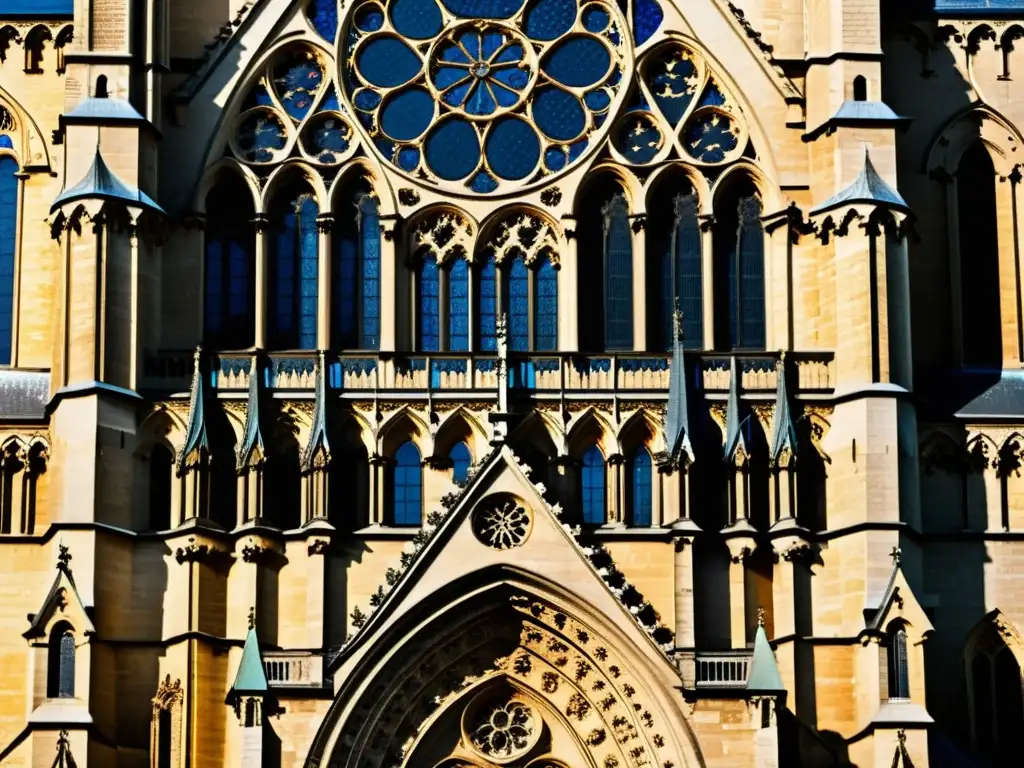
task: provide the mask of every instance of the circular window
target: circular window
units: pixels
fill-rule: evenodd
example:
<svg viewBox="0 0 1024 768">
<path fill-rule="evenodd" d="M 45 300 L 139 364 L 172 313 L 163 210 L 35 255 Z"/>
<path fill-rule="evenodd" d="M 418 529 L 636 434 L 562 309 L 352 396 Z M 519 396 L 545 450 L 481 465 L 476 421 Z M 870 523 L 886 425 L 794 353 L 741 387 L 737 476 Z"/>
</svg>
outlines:
<svg viewBox="0 0 1024 768">
<path fill-rule="evenodd" d="M 339 40 L 343 90 L 380 155 L 401 171 L 461 192 L 500 193 L 539 181 L 576 163 L 593 143 L 615 101 L 622 96 L 622 83 L 630 64 L 626 26 L 616 3 L 606 0 L 363 0 L 352 5 Z"/>
<path fill-rule="evenodd" d="M 522 701 L 513 698 L 508 700 L 495 699 L 479 706 L 474 713 L 469 732 L 473 748 L 488 758 L 501 761 L 518 758 L 528 753 L 536 744 L 541 734 L 540 722 L 532 708 Z"/>
<path fill-rule="evenodd" d="M 515 499 L 508 497 L 486 500 L 473 512 L 472 529 L 477 538 L 486 545 L 499 550 L 505 550 L 521 546 L 527 540 L 532 524 L 531 513 Z"/>
</svg>

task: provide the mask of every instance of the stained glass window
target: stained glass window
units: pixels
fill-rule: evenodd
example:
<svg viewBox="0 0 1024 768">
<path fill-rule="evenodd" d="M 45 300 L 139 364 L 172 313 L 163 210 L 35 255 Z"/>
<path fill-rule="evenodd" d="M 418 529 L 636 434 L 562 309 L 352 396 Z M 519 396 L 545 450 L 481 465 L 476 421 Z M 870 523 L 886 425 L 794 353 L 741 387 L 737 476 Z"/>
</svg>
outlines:
<svg viewBox="0 0 1024 768">
<path fill-rule="evenodd" d="M 458 442 L 451 450 L 449 456 L 453 466 L 453 481 L 460 485 L 464 484 L 467 480 L 470 466 L 472 462 L 472 458 L 468 447 L 462 442 Z"/>
<path fill-rule="evenodd" d="M 595 444 L 584 454 L 581 470 L 582 515 L 584 524 L 600 525 L 605 523 L 606 511 L 606 489 L 604 456 Z"/>
<path fill-rule="evenodd" d="M 270 274 L 272 283 L 268 329 L 268 343 L 271 349 L 317 349 L 318 241 L 317 218 L 319 211 L 317 203 L 309 192 L 283 192 L 274 208 L 271 219 L 271 243 Z"/>
<path fill-rule="evenodd" d="M 436 258 L 432 255 L 428 255 L 423 258 L 418 270 L 417 281 L 417 303 L 418 323 L 417 352 L 437 352 L 440 348 L 439 283 L 439 272 Z"/>
<path fill-rule="evenodd" d="M 392 519 L 395 525 L 420 525 L 422 517 L 422 472 L 420 452 L 412 442 L 405 442 L 396 452 L 394 462 L 392 484 Z"/>
<path fill-rule="evenodd" d="M 381 236 L 379 220 L 379 210 L 377 200 L 365 193 L 357 202 L 359 215 L 358 222 L 360 237 L 360 263 L 361 277 L 360 282 L 362 293 L 361 348 L 371 350 L 378 349 L 380 344 L 381 303 Z"/>
<path fill-rule="evenodd" d="M 670 284 L 674 286 L 675 296 L 669 306 L 666 330 L 668 339 L 673 340 L 673 316 L 675 297 L 678 297 L 679 307 L 683 314 L 683 346 L 687 349 L 701 349 L 703 345 L 703 271 L 701 233 L 699 228 L 697 199 L 692 195 L 678 195 L 674 200 L 674 226 L 672 236 L 673 275 Z"/>
<path fill-rule="evenodd" d="M 529 350 L 529 271 L 521 258 L 512 259 L 505 284 L 505 308 L 508 318 L 508 346 L 510 351 L 524 352 Z"/>
<path fill-rule="evenodd" d="M 908 662 L 907 651 L 907 640 L 905 631 L 901 626 L 890 632 L 888 650 L 888 694 L 889 700 L 906 700 L 910 699 Z"/>
<path fill-rule="evenodd" d="M 651 456 L 645 448 L 642 446 L 637 448 L 630 459 L 628 467 L 630 514 L 630 521 L 633 526 L 641 527 L 650 526 L 652 522 L 652 465 Z"/>
<path fill-rule="evenodd" d="M 76 649 L 74 635 L 68 623 L 59 623 L 54 628 L 51 633 L 48 645 L 47 698 L 73 698 L 75 694 L 75 683 Z"/>
<path fill-rule="evenodd" d="M 497 297 L 497 271 L 494 256 L 490 255 L 485 257 L 479 270 L 477 292 L 477 339 L 478 349 L 483 352 L 495 352 L 497 348 L 496 341 Z"/>
<path fill-rule="evenodd" d="M 611 350 L 625 350 L 633 348 L 633 288 L 632 237 L 625 198 L 619 194 L 603 209 L 604 225 L 605 302 L 605 348 Z"/>
<path fill-rule="evenodd" d="M 715 346 L 719 349 L 764 349 L 765 339 L 764 231 L 761 221 L 761 204 L 750 182 L 743 182 L 722 196 L 720 203 L 716 207 L 716 222 L 714 232 L 715 264 L 714 276 L 715 316 Z"/>
<path fill-rule="evenodd" d="M 499 4 L 448 0 L 393 0 L 383 5 L 368 1 L 358 6 L 340 57 L 346 62 L 346 87 L 363 123 L 369 127 L 377 150 L 400 170 L 467 191 L 485 194 L 528 183 L 576 162 L 589 143 L 587 128 L 601 125 L 612 101 L 621 93 L 628 43 L 622 38 L 628 22 L 610 0 L 508 0 Z"/>
<path fill-rule="evenodd" d="M 255 326 L 255 290 L 254 273 L 255 247 L 254 210 L 251 193 L 245 183 L 237 176 L 227 175 L 213 188 L 207 199 L 207 225 L 205 233 L 205 284 L 204 333 L 206 345 L 214 349 L 243 349 L 253 345 Z"/>
<path fill-rule="evenodd" d="M 536 268 L 534 310 L 534 327 L 535 339 L 534 350 L 539 351 L 556 351 L 558 343 L 558 271 L 547 256 L 541 258 Z"/>
<path fill-rule="evenodd" d="M 467 260 L 457 257 L 450 265 L 448 275 L 448 350 L 461 352 L 469 350 L 469 266 Z"/>
<path fill-rule="evenodd" d="M 343 197 L 338 203 L 332 241 L 332 268 L 331 272 L 333 284 L 332 297 L 332 344 L 335 348 L 352 349 L 359 347 L 359 303 L 360 299 L 359 280 L 360 275 L 359 258 L 361 242 L 357 199 L 350 198 L 346 201 Z"/>
<path fill-rule="evenodd" d="M 10 365 L 12 357 L 13 331 L 13 303 L 16 235 L 18 218 L 18 162 L 11 156 L 0 156 L 0 365 Z"/>
</svg>

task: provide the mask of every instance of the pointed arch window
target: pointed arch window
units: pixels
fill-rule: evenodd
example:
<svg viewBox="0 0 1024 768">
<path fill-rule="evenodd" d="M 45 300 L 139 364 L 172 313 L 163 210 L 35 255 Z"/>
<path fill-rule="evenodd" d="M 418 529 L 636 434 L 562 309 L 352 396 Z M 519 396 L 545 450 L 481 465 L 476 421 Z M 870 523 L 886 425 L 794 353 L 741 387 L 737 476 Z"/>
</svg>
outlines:
<svg viewBox="0 0 1024 768">
<path fill-rule="evenodd" d="M 618 194 L 602 209 L 603 223 L 603 247 L 605 279 L 604 294 L 605 316 L 605 350 L 625 350 L 633 348 L 633 291 L 632 236 L 628 216 L 628 208 L 624 195 Z"/>
<path fill-rule="evenodd" d="M 313 349 L 317 348 L 318 263 L 319 241 L 317 222 L 320 207 L 309 191 L 292 190 L 281 194 L 272 212 L 271 225 L 272 233 L 270 267 L 271 281 L 268 342 L 272 349 Z"/>
<path fill-rule="evenodd" d="M 417 270 L 417 352 L 435 352 L 440 350 L 440 302 L 439 269 L 436 257 L 431 254 L 424 256 Z"/>
<path fill-rule="evenodd" d="M 453 482 L 460 485 L 464 484 L 468 480 L 469 470 L 472 461 L 472 457 L 468 447 L 464 442 L 458 442 L 451 450 L 449 455 L 453 468 Z"/>
<path fill-rule="evenodd" d="M 448 351 L 463 352 L 469 351 L 469 264 L 464 258 L 455 258 L 451 263 L 448 270 Z"/>
<path fill-rule="evenodd" d="M 380 264 L 381 254 L 378 201 L 367 191 L 366 183 L 360 183 L 350 198 L 350 205 L 340 205 L 340 218 L 335 222 L 332 252 L 332 279 L 333 285 L 332 336 L 333 346 L 344 349 L 378 349 L 380 334 Z"/>
<path fill-rule="evenodd" d="M 158 715 L 157 730 L 158 728 L 157 762 L 158 768 L 172 768 L 172 719 L 171 712 L 166 709 L 161 709 Z"/>
<path fill-rule="evenodd" d="M 18 208 L 19 186 L 17 161 L 9 155 L 0 155 L 0 365 L 9 365 L 12 361 L 13 329 L 13 306 Z"/>
<path fill-rule="evenodd" d="M 421 458 L 418 448 L 411 442 L 406 442 L 399 447 L 395 454 L 392 481 L 392 502 L 391 517 L 395 525 L 417 526 L 421 524 L 422 516 L 422 473 Z"/>
<path fill-rule="evenodd" d="M 628 494 L 630 521 L 633 526 L 640 527 L 649 527 L 652 523 L 653 496 L 652 491 L 652 462 L 650 454 L 643 446 L 639 446 L 630 458 L 628 465 L 628 473 L 629 489 Z"/>
<path fill-rule="evenodd" d="M 581 500 L 583 523 L 590 525 L 600 525 L 605 522 L 606 512 L 606 473 L 604 457 L 597 445 L 593 445 L 584 453 L 581 471 Z"/>
<path fill-rule="evenodd" d="M 961 157 L 956 176 L 960 271 L 962 355 L 966 367 L 999 371 L 1002 367 L 1002 334 L 998 234 L 996 215 L 996 175 L 990 155 L 984 145 L 977 141 Z"/>
<path fill-rule="evenodd" d="M 234 175 L 227 175 L 214 186 L 207 198 L 207 219 L 205 237 L 205 290 L 204 333 L 207 346 L 217 349 L 243 349 L 253 345 L 255 326 L 255 245 L 254 210 L 251 192 L 243 180 Z"/>
<path fill-rule="evenodd" d="M 48 667 L 47 694 L 48 698 L 73 698 L 75 694 L 75 680 L 76 652 L 75 639 L 71 626 L 63 622 L 56 625 L 51 632 L 48 650 Z"/>
<path fill-rule="evenodd" d="M 505 278 L 503 304 L 508 317 L 508 346 L 510 351 L 524 352 L 529 350 L 530 328 L 529 293 L 529 271 L 522 258 L 516 257 L 509 264 Z"/>
<path fill-rule="evenodd" d="M 495 257 L 492 254 L 485 256 L 478 271 L 477 286 L 477 341 L 478 349 L 483 352 L 495 352 L 497 348 L 496 341 L 497 306 L 497 271 Z"/>
<path fill-rule="evenodd" d="M 764 229 L 761 221 L 762 205 L 749 181 L 736 185 L 731 192 L 724 195 L 715 210 L 719 220 L 715 230 L 715 331 L 716 347 L 720 349 L 764 349 L 766 341 L 764 259 Z"/>
<path fill-rule="evenodd" d="M 172 505 L 171 501 L 172 487 L 173 457 L 170 450 L 162 444 L 155 444 L 151 450 L 149 460 L 150 530 L 162 531 L 170 529 L 172 525 Z"/>
<path fill-rule="evenodd" d="M 902 624 L 895 624 L 888 631 L 886 653 L 887 667 L 888 699 L 892 701 L 905 701 L 910 699 L 909 670 L 908 664 L 907 639 L 905 628 Z"/>
<path fill-rule="evenodd" d="M 672 349 L 675 340 L 674 316 L 677 303 L 683 314 L 684 349 L 703 349 L 703 263 L 698 200 L 690 190 L 689 181 L 677 175 L 655 187 L 649 205 L 647 251 L 648 336 L 650 349 Z"/>
<path fill-rule="evenodd" d="M 976 644 L 973 657 L 969 659 L 969 687 L 974 745 L 979 752 L 997 765 L 1011 765 L 1019 760 L 1020 751 L 1024 744 L 1024 698 L 1021 668 L 1013 652 L 1006 644 L 995 625 L 990 625 Z"/>
<path fill-rule="evenodd" d="M 534 350 L 539 351 L 556 351 L 558 346 L 558 271 L 549 256 L 545 255 L 540 258 L 536 266 L 535 279 L 534 323 Z"/>
</svg>

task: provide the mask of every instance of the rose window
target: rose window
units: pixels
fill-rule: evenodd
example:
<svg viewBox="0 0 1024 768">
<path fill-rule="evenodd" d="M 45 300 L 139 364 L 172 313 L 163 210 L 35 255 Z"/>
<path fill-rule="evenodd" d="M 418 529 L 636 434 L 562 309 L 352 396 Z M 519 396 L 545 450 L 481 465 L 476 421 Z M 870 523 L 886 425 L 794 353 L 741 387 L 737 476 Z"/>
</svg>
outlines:
<svg viewBox="0 0 1024 768">
<path fill-rule="evenodd" d="M 340 35 L 343 90 L 379 153 L 399 170 L 449 188 L 480 193 L 502 192 L 540 180 L 573 164 L 590 148 L 623 91 L 631 67 L 625 20 L 612 0 L 367 0 L 354 4 Z"/>
<path fill-rule="evenodd" d="M 476 714 L 476 723 L 470 734 L 474 748 L 485 756 L 496 759 L 517 758 L 529 752 L 536 743 L 540 734 L 540 724 L 532 709 L 522 701 L 513 699 L 504 703 L 497 703 L 480 709 Z"/>
<path fill-rule="evenodd" d="M 506 498 L 484 504 L 473 514 L 472 527 L 474 533 L 482 543 L 499 550 L 505 550 L 521 546 L 529 535 L 532 523 L 530 513 L 514 499 Z"/>
</svg>

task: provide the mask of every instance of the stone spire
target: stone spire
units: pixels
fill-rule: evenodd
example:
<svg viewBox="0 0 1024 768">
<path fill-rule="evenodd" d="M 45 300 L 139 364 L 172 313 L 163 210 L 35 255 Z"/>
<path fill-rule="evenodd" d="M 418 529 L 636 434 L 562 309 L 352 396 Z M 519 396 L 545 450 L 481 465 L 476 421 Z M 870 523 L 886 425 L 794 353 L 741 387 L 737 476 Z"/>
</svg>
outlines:
<svg viewBox="0 0 1024 768">
<path fill-rule="evenodd" d="M 268 686 L 263 665 L 254 619 L 251 617 L 248 631 L 241 658 L 234 682 L 231 689 L 232 693 L 242 695 L 261 695 L 267 692 Z"/>
<path fill-rule="evenodd" d="M 786 377 L 785 353 L 783 352 L 777 368 L 777 382 L 776 399 L 770 450 L 770 461 L 774 467 L 789 467 L 796 460 L 798 439 L 792 417 L 787 388 Z"/>
<path fill-rule="evenodd" d="M 695 458 L 691 443 L 687 393 L 688 385 L 683 347 L 683 317 L 677 303 L 677 308 L 674 314 L 674 331 L 673 354 L 670 371 L 670 386 L 664 426 L 667 454 L 667 463 L 674 467 L 687 466 L 693 463 Z"/>
<path fill-rule="evenodd" d="M 331 459 L 331 453 L 327 431 L 327 379 L 325 353 L 321 351 L 318 358 L 315 380 L 315 402 L 309 438 L 302 455 L 301 464 L 301 470 L 304 474 L 329 466 Z"/>
<path fill-rule="evenodd" d="M 242 442 L 238 445 L 236 469 L 241 472 L 251 467 L 261 465 L 265 460 L 265 447 L 260 425 L 262 401 L 261 380 L 262 372 L 259 357 L 254 354 L 251 365 L 246 418 Z"/>
<path fill-rule="evenodd" d="M 739 465 L 744 464 L 749 454 L 743 429 L 743 421 L 740 417 L 739 391 L 740 379 L 736 358 L 734 355 L 730 362 L 730 381 L 727 405 L 725 450 L 724 457 L 727 463 Z"/>
<path fill-rule="evenodd" d="M 190 392 L 190 406 L 185 441 L 177 456 L 176 467 L 179 476 L 183 474 L 190 468 L 199 464 L 204 456 L 208 456 L 210 451 L 206 421 L 203 383 L 201 367 L 201 347 L 197 347 L 194 354 L 194 369 Z"/>
<path fill-rule="evenodd" d="M 759 611 L 758 617 L 759 621 L 755 636 L 753 654 L 746 687 L 748 691 L 767 694 L 780 693 L 785 691 L 774 654 L 767 638 L 763 617 L 763 611 Z"/>
<path fill-rule="evenodd" d="M 163 214 L 163 209 L 151 198 L 146 193 L 123 182 L 108 167 L 97 144 L 92 164 L 82 179 L 76 184 L 63 190 L 54 201 L 51 207 L 51 213 L 66 205 L 84 200 L 114 201 L 128 206 Z"/>
</svg>

